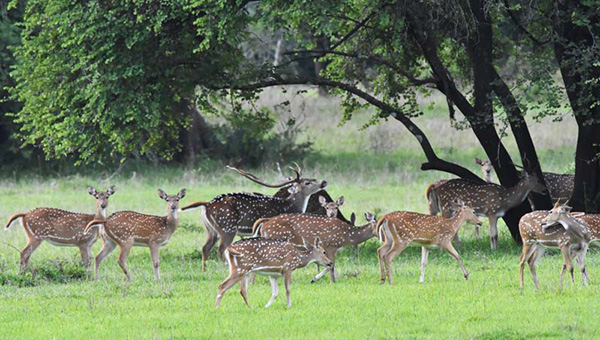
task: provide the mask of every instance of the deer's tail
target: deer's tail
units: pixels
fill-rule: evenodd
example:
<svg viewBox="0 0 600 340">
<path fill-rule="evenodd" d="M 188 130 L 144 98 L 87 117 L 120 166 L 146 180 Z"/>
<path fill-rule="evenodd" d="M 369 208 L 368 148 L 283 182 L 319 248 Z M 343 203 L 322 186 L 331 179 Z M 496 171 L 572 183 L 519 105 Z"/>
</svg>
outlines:
<svg viewBox="0 0 600 340">
<path fill-rule="evenodd" d="M 198 201 L 196 202 L 194 202 L 184 207 L 179 209 L 179 211 L 184 211 L 196 209 L 201 207 L 206 206 L 210 204 L 210 202 Z"/>
<path fill-rule="evenodd" d="M 254 237 L 256 237 L 260 236 L 260 230 L 263 224 L 266 222 L 270 220 L 270 218 L 259 218 L 258 221 L 257 219 L 253 225 L 252 233 Z"/>
<path fill-rule="evenodd" d="M 26 214 L 22 213 L 18 213 L 13 215 L 9 218 L 9 219 L 6 225 L 5 229 L 8 229 L 17 219 L 22 218 L 26 216 Z"/>
<path fill-rule="evenodd" d="M 437 215 L 437 213 L 441 211 L 439 204 L 439 199 L 435 191 L 435 187 L 436 187 L 438 183 L 437 182 L 429 185 L 427 187 L 425 191 L 425 195 L 428 202 L 429 210 L 430 215 Z"/>
<path fill-rule="evenodd" d="M 100 226 L 105 225 L 106 220 L 91 220 L 86 226 L 84 230 L 84 234 L 87 234 L 93 228 L 97 226 Z"/>
<path fill-rule="evenodd" d="M 387 216 L 383 216 L 383 217 L 379 219 L 376 225 L 376 232 L 381 243 L 382 242 L 384 241 L 384 228 L 387 228 L 388 222 Z"/>
</svg>

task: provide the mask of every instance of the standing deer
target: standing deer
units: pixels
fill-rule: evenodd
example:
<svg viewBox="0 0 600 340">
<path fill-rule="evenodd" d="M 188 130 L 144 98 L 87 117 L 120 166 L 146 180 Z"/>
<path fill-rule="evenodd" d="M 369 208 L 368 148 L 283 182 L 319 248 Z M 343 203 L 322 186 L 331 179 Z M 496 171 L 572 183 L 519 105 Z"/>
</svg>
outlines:
<svg viewBox="0 0 600 340">
<path fill-rule="evenodd" d="M 84 232 L 87 223 L 93 220 L 103 220 L 106 216 L 106 209 L 108 205 L 108 198 L 116 191 L 112 185 L 106 192 L 97 192 L 95 188 L 90 186 L 87 191 L 96 199 L 96 214 L 88 214 L 78 213 L 52 208 L 37 208 L 27 213 L 18 213 L 10 217 L 6 225 L 7 230 L 17 219 L 21 219 L 21 223 L 28 238 L 28 245 L 21 251 L 20 260 L 20 269 L 21 271 L 28 266 L 30 258 L 33 253 L 43 241 L 47 241 L 51 244 L 57 246 L 78 246 L 80 251 L 83 265 L 88 267 L 92 257 L 91 249 L 98 237 L 98 233 L 93 233 L 89 234 Z"/>
<path fill-rule="evenodd" d="M 565 271 L 568 269 L 572 280 L 574 282 L 572 258 L 576 257 L 581 268 L 584 285 L 588 285 L 589 278 L 585 266 L 585 259 L 590 239 L 589 231 L 585 222 L 573 216 L 570 212 L 571 208 L 565 205 L 560 205 L 558 201 L 551 211 L 534 211 L 523 216 L 519 222 L 519 228 L 523 243 L 522 253 L 520 259 L 520 287 L 522 291 L 524 284 L 524 270 L 525 262 L 528 263 L 536 289 L 539 289 L 539 282 L 536 273 L 536 264 L 542 257 L 546 248 L 559 248 L 563 256 L 563 267 L 559 281 L 562 288 Z M 553 226 L 557 222 L 561 226 Z"/>
<path fill-rule="evenodd" d="M 327 187 L 327 182 L 323 180 L 310 179 L 302 178 L 302 170 L 297 166 L 291 169 L 296 173 L 296 177 L 279 184 L 268 184 L 261 180 L 251 173 L 231 167 L 228 168 L 257 183 L 268 187 L 277 188 L 288 185 L 289 196 L 284 198 L 270 196 L 254 193 L 232 193 L 220 195 L 209 202 L 195 202 L 183 207 L 181 211 L 197 208 L 203 208 L 201 214 L 205 224 L 207 239 L 202 249 L 202 269 L 205 270 L 205 264 L 208 259 L 210 252 L 220 238 L 219 254 L 223 259 L 225 250 L 231 244 L 236 235 L 247 236 L 252 235 L 252 227 L 254 222 L 261 217 L 271 217 L 286 213 L 299 213 L 305 211 L 311 195 Z"/>
<path fill-rule="evenodd" d="M 335 217 L 331 218 L 305 214 L 284 214 L 270 218 L 262 218 L 257 220 L 254 225 L 255 235 L 259 235 L 267 238 L 278 238 L 287 239 L 294 243 L 299 243 L 304 238 L 310 243 L 317 237 L 321 239 L 327 257 L 332 260 L 332 266 L 324 270 L 312 279 L 312 283 L 322 278 L 329 270 L 330 274 L 330 282 L 335 284 L 335 257 L 337 252 L 340 248 L 357 245 L 371 238 L 376 236 L 375 230 L 376 220 L 372 213 L 364 213 L 368 224 L 358 227 L 354 226 L 355 217 L 353 213 L 350 224 Z"/>
<path fill-rule="evenodd" d="M 453 213 L 451 202 L 456 199 L 460 199 L 467 205 L 473 208 L 475 212 L 478 216 L 485 216 L 489 219 L 490 229 L 490 243 L 492 251 L 497 249 L 498 236 L 497 223 L 498 218 L 503 216 L 507 211 L 523 202 L 531 191 L 540 193 L 544 193 L 546 189 L 536 176 L 527 174 L 514 186 L 509 188 L 491 183 L 476 182 L 463 179 L 452 179 L 433 187 L 428 190 L 428 197 L 430 200 L 430 205 L 436 208 L 431 212 L 441 211 L 444 217 L 451 217 Z M 456 240 L 459 241 L 457 236 Z"/>
<path fill-rule="evenodd" d="M 228 277 L 219 287 L 215 308 L 218 308 L 224 293 L 238 282 L 240 282 L 240 291 L 246 305 L 250 307 L 247 297 L 248 275 L 254 273 L 269 276 L 272 290 L 272 295 L 265 308 L 270 307 L 278 295 L 278 288 L 277 277 L 283 276 L 286 291 L 288 307 L 291 307 L 290 291 L 292 272 L 297 269 L 304 267 L 313 262 L 328 266 L 332 264 L 321 245 L 318 236 L 311 245 L 302 239 L 302 245 L 293 244 L 289 241 L 280 239 L 267 239 L 258 237 L 241 240 L 229 246 L 225 252 L 229 267 L 230 273 Z"/>
<path fill-rule="evenodd" d="M 426 215 L 413 212 L 396 212 L 385 215 L 377 222 L 377 231 L 383 245 L 377 250 L 381 277 L 381 284 L 385 283 L 387 272 L 388 284 L 393 284 L 391 268 L 391 261 L 408 246 L 420 246 L 422 250 L 421 272 L 420 283 L 424 283 L 426 266 L 428 262 L 428 256 L 430 249 L 441 248 L 456 259 L 466 279 L 468 280 L 468 274 L 461 261 L 460 256 L 452 244 L 452 239 L 462 225 L 466 222 L 470 222 L 481 225 L 481 221 L 477 217 L 473 209 L 460 201 L 452 202 L 457 212 L 454 217 L 448 218 L 438 216 Z"/>
<path fill-rule="evenodd" d="M 186 190 L 182 189 L 177 195 L 168 195 L 162 190 L 158 188 L 158 193 L 159 197 L 167 202 L 167 216 L 156 216 L 143 214 L 131 211 L 121 211 L 114 213 L 105 220 L 94 220 L 89 222 L 86 228 L 86 233 L 96 226 L 101 226 L 107 237 L 107 239 L 100 252 L 95 259 L 95 279 L 98 280 L 98 270 L 102 261 L 115 249 L 117 244 L 120 248 L 120 252 L 118 263 L 129 281 L 131 278 L 126 263 L 131 250 L 132 246 L 144 246 L 149 247 L 153 264 L 155 280 L 160 280 L 159 261 L 159 251 L 160 247 L 166 245 L 178 226 L 178 209 L 179 201 L 186 195 Z"/>
</svg>

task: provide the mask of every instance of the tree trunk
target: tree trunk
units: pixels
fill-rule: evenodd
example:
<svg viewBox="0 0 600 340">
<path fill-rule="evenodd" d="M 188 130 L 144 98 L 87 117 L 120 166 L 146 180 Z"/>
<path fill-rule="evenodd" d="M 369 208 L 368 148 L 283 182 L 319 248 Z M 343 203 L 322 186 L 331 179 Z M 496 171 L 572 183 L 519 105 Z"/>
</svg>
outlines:
<svg viewBox="0 0 600 340">
<path fill-rule="evenodd" d="M 185 113 L 185 116 L 190 118 L 190 124 L 188 128 L 181 133 L 180 141 L 183 146 L 182 155 L 185 162 L 188 167 L 194 167 L 197 159 L 197 155 L 203 153 L 218 156 L 221 149 L 222 145 L 216 136 L 197 109 L 192 99 L 182 99 L 180 103 L 174 109 Z"/>
<path fill-rule="evenodd" d="M 598 14 L 589 12 L 589 8 L 578 1 L 554 1 L 557 12 L 553 27 L 555 35 L 554 46 L 555 55 L 560 67 L 568 98 L 578 125 L 578 135 L 575 159 L 575 187 L 570 202 L 575 211 L 584 211 L 590 213 L 600 213 L 600 106 L 595 105 L 600 95 L 600 85 L 596 83 L 600 76 L 600 66 L 597 65 L 598 55 L 595 39 L 600 35 L 600 18 Z M 596 62 L 581 63 L 581 53 L 595 53 L 592 57 Z M 579 14 L 585 16 L 589 22 L 584 26 L 577 25 L 571 20 L 579 18 Z"/>
</svg>

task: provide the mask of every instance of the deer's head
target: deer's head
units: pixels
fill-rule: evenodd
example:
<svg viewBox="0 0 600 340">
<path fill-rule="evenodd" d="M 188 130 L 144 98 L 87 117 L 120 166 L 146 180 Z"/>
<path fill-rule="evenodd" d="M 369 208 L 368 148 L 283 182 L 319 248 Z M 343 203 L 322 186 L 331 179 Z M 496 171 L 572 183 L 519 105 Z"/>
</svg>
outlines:
<svg viewBox="0 0 600 340">
<path fill-rule="evenodd" d="M 543 194 L 546 192 L 546 188 L 539 179 L 536 174 L 530 174 L 526 172 L 525 172 L 521 180 L 521 182 L 525 187 L 531 191 L 541 194 Z"/>
<path fill-rule="evenodd" d="M 103 217 L 105 214 L 104 212 L 108 205 L 108 200 L 109 196 L 113 195 L 115 191 L 115 189 L 114 185 L 108 188 L 107 191 L 102 192 L 98 192 L 94 187 L 90 186 L 88 188 L 88 193 L 96 199 L 96 201 L 97 209 L 102 212 Z"/>
<path fill-rule="evenodd" d="M 332 217 L 336 217 L 338 212 L 339 207 L 343 205 L 344 203 L 344 196 L 340 196 L 335 202 L 327 202 L 325 197 L 323 196 L 319 196 L 319 202 L 321 205 L 326 211 L 326 216 L 332 218 Z"/>
<path fill-rule="evenodd" d="M 326 256 L 326 252 L 322 245 L 319 237 L 315 237 L 314 244 L 310 244 L 302 237 L 303 243 L 302 245 L 295 245 L 295 247 L 304 252 L 308 253 L 308 257 L 309 263 L 316 262 L 322 265 L 329 267 L 333 265 L 332 261 Z"/>
<path fill-rule="evenodd" d="M 179 202 L 186 194 L 186 189 L 181 189 L 179 193 L 175 195 L 169 195 L 161 189 L 158 189 L 158 193 L 159 197 L 167 202 L 168 211 L 172 213 L 176 212 L 178 209 Z"/>
<path fill-rule="evenodd" d="M 481 167 L 481 169 L 483 177 L 487 182 L 491 182 L 491 176 L 493 172 L 494 169 L 492 163 L 488 160 L 482 160 L 478 158 L 475 158 L 475 163 Z"/>
<path fill-rule="evenodd" d="M 482 226 L 482 224 L 481 220 L 477 217 L 473 208 L 465 204 L 462 200 L 458 199 L 457 199 L 452 202 L 451 202 L 454 209 L 457 213 L 456 216 L 460 215 L 462 214 L 467 222 L 474 224 L 478 226 Z"/>
<path fill-rule="evenodd" d="M 545 232 L 547 228 L 558 223 L 564 222 L 567 217 L 571 213 L 572 207 L 560 203 L 558 199 L 554 206 L 550 212 L 542 221 L 542 230 Z M 568 229 L 568 226 L 565 228 Z"/>
</svg>

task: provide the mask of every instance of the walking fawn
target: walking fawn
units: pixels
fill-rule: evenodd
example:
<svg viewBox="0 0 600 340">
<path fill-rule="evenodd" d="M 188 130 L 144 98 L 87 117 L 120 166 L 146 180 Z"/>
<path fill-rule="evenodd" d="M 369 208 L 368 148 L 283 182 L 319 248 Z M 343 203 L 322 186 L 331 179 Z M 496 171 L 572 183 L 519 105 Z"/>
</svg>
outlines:
<svg viewBox="0 0 600 340">
<path fill-rule="evenodd" d="M 106 216 L 106 210 L 108 203 L 108 198 L 116 191 L 112 185 L 106 192 L 97 192 L 94 187 L 88 187 L 89 194 L 96 198 L 96 215 L 71 212 L 59 209 L 51 208 L 37 208 L 27 213 L 18 213 L 10 217 L 5 228 L 9 228 L 13 222 L 20 218 L 23 227 L 28 239 L 28 245 L 21 251 L 20 260 L 20 269 L 21 271 L 28 266 L 31 255 L 39 246 L 43 241 L 47 241 L 51 244 L 57 246 L 78 246 L 80 251 L 82 262 L 86 267 L 89 266 L 92 256 L 91 249 L 98 237 L 98 233 L 85 233 L 84 230 L 88 222 L 95 220 L 103 220 Z"/>
<path fill-rule="evenodd" d="M 491 183 L 476 182 L 463 179 L 452 179 L 444 182 L 438 185 L 434 183 L 428 187 L 426 191 L 430 204 L 431 214 L 436 216 L 437 212 L 442 212 L 442 216 L 449 217 L 453 215 L 453 210 L 450 202 L 457 198 L 463 201 L 467 205 L 473 208 L 477 216 L 485 216 L 489 219 L 490 237 L 490 243 L 492 251 L 497 249 L 498 237 L 497 222 L 498 218 L 504 216 L 505 212 L 518 205 L 523 202 L 531 191 L 541 193 L 545 192 L 545 188 L 535 175 L 531 175 L 525 174 L 518 184 L 509 188 Z M 456 240 L 459 241 L 457 236 Z"/>
<path fill-rule="evenodd" d="M 470 222 L 481 225 L 481 221 L 477 218 L 473 209 L 459 200 L 451 202 L 457 212 L 454 217 L 448 218 L 438 216 L 426 215 L 413 212 L 396 212 L 385 215 L 377 222 L 377 230 L 383 245 L 377 250 L 381 276 L 381 285 L 385 282 L 387 272 L 388 284 L 393 284 L 391 268 L 391 261 L 408 246 L 422 246 L 421 274 L 419 282 L 424 282 L 426 266 L 428 262 L 428 255 L 431 248 L 442 248 L 456 259 L 466 279 L 468 280 L 468 274 L 461 261 L 460 256 L 452 244 L 452 239 L 462 225 L 466 222 Z"/>
<path fill-rule="evenodd" d="M 201 214 L 205 224 L 207 239 L 202 249 L 202 269 L 205 270 L 205 264 L 208 259 L 210 252 L 220 238 L 219 255 L 223 257 L 224 251 L 232 242 L 236 235 L 251 236 L 253 223 L 259 218 L 276 216 L 285 213 L 297 213 L 305 211 L 310 196 L 326 187 L 328 182 L 321 180 L 302 178 L 302 172 L 298 165 L 291 169 L 296 173 L 296 177 L 279 184 L 268 184 L 259 179 L 254 175 L 245 171 L 230 167 L 228 168 L 255 182 L 268 187 L 277 188 L 289 185 L 289 196 L 284 198 L 270 196 L 254 193 L 232 193 L 220 195 L 209 202 L 195 202 L 183 207 L 181 212 L 195 208 L 203 207 Z"/>
<path fill-rule="evenodd" d="M 217 309 L 225 292 L 240 281 L 240 291 L 246 305 L 250 307 L 247 297 L 248 275 L 254 273 L 269 276 L 272 290 L 272 295 L 265 308 L 270 307 L 278 295 L 278 288 L 277 277 L 283 276 L 286 291 L 288 307 L 291 307 L 290 291 L 292 272 L 297 269 L 304 267 L 313 262 L 328 266 L 332 265 L 317 237 L 311 245 L 302 239 L 302 245 L 296 245 L 286 240 L 278 239 L 250 238 L 239 241 L 229 246 L 225 253 L 228 262 L 230 273 L 226 280 L 220 285 L 215 305 Z"/>
<path fill-rule="evenodd" d="M 159 264 L 159 248 L 167 244 L 172 235 L 178 226 L 178 209 L 179 201 L 187 194 L 184 188 L 176 195 L 168 195 L 162 190 L 158 188 L 158 193 L 159 197 L 167 202 L 167 216 L 156 216 L 143 214 L 131 211 L 121 211 L 114 213 L 105 220 L 94 220 L 88 223 L 86 230 L 88 233 L 94 226 L 101 226 L 107 237 L 106 241 L 103 246 L 100 252 L 95 259 L 95 278 L 98 279 L 98 269 L 101 263 L 114 249 L 117 244 L 120 248 L 120 253 L 118 262 L 128 280 L 130 280 L 130 275 L 126 265 L 127 259 L 130 253 L 132 246 L 149 246 L 154 269 L 155 280 L 160 279 Z"/>
<path fill-rule="evenodd" d="M 581 269 L 584 285 L 588 284 L 589 277 L 585 268 L 585 258 L 590 240 L 590 235 L 586 223 L 570 214 L 571 208 L 565 205 L 559 205 L 558 201 L 551 211 L 534 211 L 523 216 L 519 222 L 519 228 L 523 243 L 522 253 L 520 259 L 520 286 L 522 291 L 524 284 L 524 270 L 525 262 L 528 263 L 536 289 L 540 288 L 535 268 L 536 264 L 542 257 L 546 248 L 559 248 L 563 256 L 563 267 L 559 281 L 562 288 L 565 271 L 568 269 L 574 283 L 572 258 L 576 257 Z"/>
<path fill-rule="evenodd" d="M 336 253 L 340 248 L 357 245 L 371 238 L 376 236 L 375 229 L 376 221 L 374 217 L 371 213 L 364 213 L 368 224 L 358 227 L 354 227 L 354 213 L 351 219 L 352 223 L 347 223 L 335 217 L 330 218 L 326 217 L 303 214 L 284 214 L 271 218 L 263 218 L 256 221 L 254 225 L 255 235 L 259 235 L 267 238 L 278 238 L 287 239 L 294 243 L 298 243 L 305 239 L 309 242 L 313 242 L 316 237 L 321 239 L 326 255 L 332 262 L 332 266 L 324 270 L 315 277 L 312 282 L 319 280 L 329 271 L 331 284 L 335 282 L 335 259 Z"/>
</svg>

